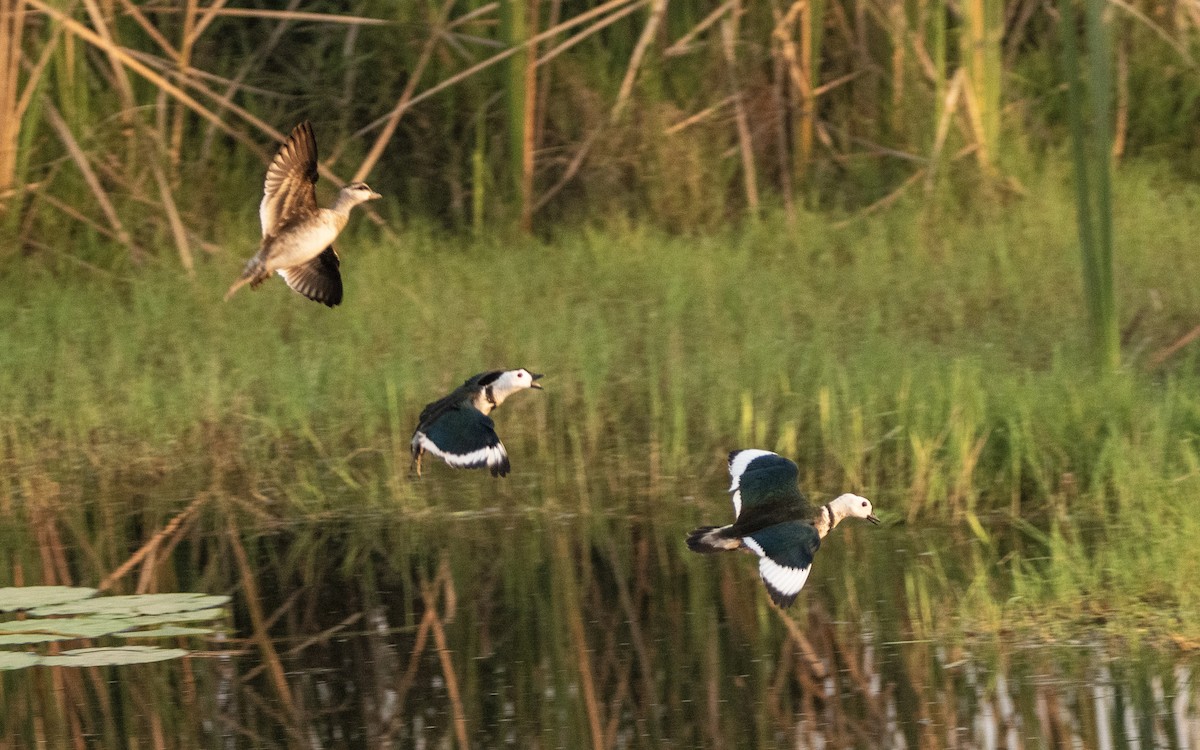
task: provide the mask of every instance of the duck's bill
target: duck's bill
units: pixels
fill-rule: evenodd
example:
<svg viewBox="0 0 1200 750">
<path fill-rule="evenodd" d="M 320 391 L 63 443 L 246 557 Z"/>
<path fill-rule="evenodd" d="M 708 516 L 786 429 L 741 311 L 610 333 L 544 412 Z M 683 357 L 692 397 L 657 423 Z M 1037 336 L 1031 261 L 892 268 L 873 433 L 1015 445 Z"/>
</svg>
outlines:
<svg viewBox="0 0 1200 750">
<path fill-rule="evenodd" d="M 376 192 L 372 191 L 370 195 L 368 196 L 368 200 L 373 200 L 382 198 L 382 195 Z"/>
<path fill-rule="evenodd" d="M 865 519 L 875 525 L 879 525 L 881 522 L 877 516 L 873 514 L 869 514 Z"/>
<path fill-rule="evenodd" d="M 536 382 L 538 380 L 545 376 L 544 374 L 534 373 L 530 373 L 532 382 L 530 387 L 536 389 L 543 389 L 543 386 Z"/>
</svg>

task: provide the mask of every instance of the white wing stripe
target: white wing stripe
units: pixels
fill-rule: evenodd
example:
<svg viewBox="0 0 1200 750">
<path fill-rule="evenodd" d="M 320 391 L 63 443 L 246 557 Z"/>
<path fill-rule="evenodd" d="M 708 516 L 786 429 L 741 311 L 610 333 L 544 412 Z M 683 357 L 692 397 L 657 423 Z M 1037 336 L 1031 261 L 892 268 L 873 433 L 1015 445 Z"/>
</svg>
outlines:
<svg viewBox="0 0 1200 750">
<path fill-rule="evenodd" d="M 759 566 L 760 574 L 766 584 L 776 591 L 785 596 L 792 596 L 798 593 L 804 586 L 811 569 L 811 565 L 805 568 L 794 568 L 781 565 L 777 563 L 765 554 L 761 546 L 753 538 L 745 537 L 742 541 L 749 548 L 761 557 Z"/>
<path fill-rule="evenodd" d="M 464 454 L 455 454 L 442 450 L 423 433 L 417 432 L 419 443 L 425 450 L 443 459 L 449 465 L 456 468 L 474 468 L 485 465 L 490 467 L 502 465 L 507 455 L 502 442 L 492 446 L 486 446 Z"/>
<path fill-rule="evenodd" d="M 778 455 L 770 451 L 755 449 L 746 449 L 748 450 L 739 451 L 729 465 L 729 470 L 731 477 L 731 485 L 728 491 L 732 492 L 738 489 L 741 475 L 745 472 L 749 464 L 754 460 L 760 457 L 770 455 Z"/>
<path fill-rule="evenodd" d="M 798 593 L 803 587 L 809 574 L 811 567 L 799 569 L 782 566 L 776 563 L 766 556 L 760 560 L 760 574 L 766 583 L 785 596 L 792 596 Z"/>
<path fill-rule="evenodd" d="M 747 468 L 750 462 L 757 458 L 767 455 L 777 455 L 772 452 L 758 449 L 748 449 L 737 452 L 729 465 L 729 470 L 731 477 L 731 485 L 728 491 L 733 493 L 732 499 L 735 511 L 735 519 L 740 517 L 742 502 L 740 491 L 740 478 Z"/>
</svg>

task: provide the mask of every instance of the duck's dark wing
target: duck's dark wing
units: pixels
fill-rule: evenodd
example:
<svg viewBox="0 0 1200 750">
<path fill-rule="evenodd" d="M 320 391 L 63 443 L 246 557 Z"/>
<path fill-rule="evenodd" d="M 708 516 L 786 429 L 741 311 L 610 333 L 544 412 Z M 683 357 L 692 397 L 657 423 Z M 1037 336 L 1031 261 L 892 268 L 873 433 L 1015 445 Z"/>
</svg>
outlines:
<svg viewBox="0 0 1200 750">
<path fill-rule="evenodd" d="M 332 307 L 341 303 L 343 296 L 343 286 L 339 268 L 340 264 L 339 257 L 333 247 L 329 246 L 321 254 L 304 264 L 288 268 L 279 269 L 278 273 L 285 281 L 289 287 L 308 298 Z"/>
<path fill-rule="evenodd" d="M 423 430 L 439 417 L 447 411 L 464 406 L 470 409 L 472 391 L 469 382 L 457 388 L 445 397 L 429 403 L 424 407 L 418 419 L 418 430 Z"/>
<path fill-rule="evenodd" d="M 760 556 L 759 573 L 772 599 L 778 606 L 786 608 L 793 602 L 804 585 L 809 575 L 814 556 L 820 545 L 820 538 L 814 527 L 802 521 L 790 521 L 769 526 L 743 538 L 744 545 Z"/>
<path fill-rule="evenodd" d="M 300 214 L 309 214 L 318 212 L 315 190 L 315 185 L 318 179 L 317 148 L 311 125 L 307 120 L 296 126 L 278 151 L 268 169 L 264 184 L 264 195 L 260 205 L 260 218 L 264 237 L 274 233 L 280 225 Z"/>
<path fill-rule="evenodd" d="M 475 374 L 467 379 L 457 388 L 446 396 L 428 404 L 424 407 L 420 415 L 418 429 L 422 428 L 447 410 L 465 405 L 470 409 L 473 400 L 483 387 L 495 381 L 505 371 L 499 370 L 494 370 Z"/>
<path fill-rule="evenodd" d="M 750 515 L 779 516 L 774 520 L 786 520 L 806 518 L 812 516 L 812 510 L 798 486 L 799 469 L 794 462 L 773 452 L 762 450 L 744 450 L 732 452 L 729 456 L 730 488 L 738 526 L 743 520 L 750 521 Z"/>
<path fill-rule="evenodd" d="M 464 382 L 462 387 L 484 387 L 494 382 L 498 377 L 505 372 L 502 370 L 492 370 L 473 375 Z"/>
<path fill-rule="evenodd" d="M 505 449 L 494 429 L 494 421 L 474 408 L 464 407 L 448 409 L 418 429 L 413 438 L 414 444 L 441 458 L 449 465 L 456 468 L 481 468 L 486 466 L 494 476 L 504 476 L 509 473 L 510 463 Z"/>
</svg>

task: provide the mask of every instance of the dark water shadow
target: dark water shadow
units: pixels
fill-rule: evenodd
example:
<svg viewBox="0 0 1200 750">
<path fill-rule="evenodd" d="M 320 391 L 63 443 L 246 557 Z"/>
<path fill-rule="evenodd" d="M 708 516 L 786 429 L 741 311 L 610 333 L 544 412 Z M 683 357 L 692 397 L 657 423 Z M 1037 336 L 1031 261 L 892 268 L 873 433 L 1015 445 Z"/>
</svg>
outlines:
<svg viewBox="0 0 1200 750">
<path fill-rule="evenodd" d="M 0 741 L 10 747 L 47 746 L 148 747 L 604 747 L 1077 747 L 1200 747 L 1191 658 L 1149 650 L 1132 650 L 1083 635 L 1077 642 L 1038 645 L 956 631 L 944 604 L 971 586 L 971 540 L 895 529 L 848 528 L 828 543 L 799 602 L 785 613 L 769 605 L 749 556 L 691 556 L 681 542 L 688 519 L 494 510 L 405 518 L 398 514 L 344 515 L 311 523 L 264 526 L 217 521 L 186 536 L 156 563 L 156 581 L 189 590 L 233 594 L 232 615 L 221 636 L 179 642 L 199 652 L 176 663 L 88 669 L 37 668 L 0 677 Z M 59 553 L 69 568 L 85 568 L 88 545 L 66 545 Z"/>
</svg>

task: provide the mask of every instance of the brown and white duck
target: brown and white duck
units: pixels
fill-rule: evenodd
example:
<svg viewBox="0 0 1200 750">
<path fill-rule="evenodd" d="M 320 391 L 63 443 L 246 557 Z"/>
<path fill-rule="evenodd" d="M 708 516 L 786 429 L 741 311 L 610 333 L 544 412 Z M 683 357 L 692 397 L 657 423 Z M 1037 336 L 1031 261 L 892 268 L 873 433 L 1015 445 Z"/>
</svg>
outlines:
<svg viewBox="0 0 1200 750">
<path fill-rule="evenodd" d="M 315 187 L 318 177 L 317 147 L 311 124 L 305 121 L 296 126 L 280 148 L 267 171 L 260 211 L 263 237 L 259 251 L 248 261 L 242 274 L 225 295 L 226 301 L 246 283 L 255 288 L 277 271 L 293 290 L 310 299 L 332 307 L 342 302 L 343 288 L 339 268 L 340 260 L 331 244 L 347 223 L 351 209 L 358 204 L 382 197 L 363 182 L 352 182 L 343 187 L 330 208 L 318 208 Z"/>
</svg>

